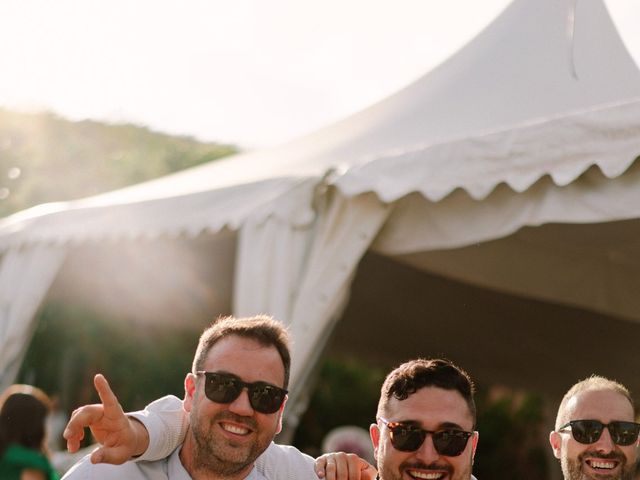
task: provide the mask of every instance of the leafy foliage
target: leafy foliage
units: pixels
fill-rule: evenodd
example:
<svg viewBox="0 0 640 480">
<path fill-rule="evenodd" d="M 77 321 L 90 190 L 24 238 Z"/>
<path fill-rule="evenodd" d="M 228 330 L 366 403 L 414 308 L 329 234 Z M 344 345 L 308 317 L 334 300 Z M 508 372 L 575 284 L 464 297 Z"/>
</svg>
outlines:
<svg viewBox="0 0 640 480">
<path fill-rule="evenodd" d="M 68 305 L 50 303 L 46 303 L 40 315 L 37 328 L 18 376 L 18 381 L 35 385 L 52 394 L 59 394 L 63 408 L 71 410 L 81 405 L 98 401 L 93 385 L 93 376 L 97 373 L 104 373 L 123 406 L 128 409 L 142 408 L 146 403 L 167 394 L 183 395 L 183 382 L 185 375 L 191 368 L 191 363 L 200 331 L 180 327 L 156 329 L 122 321 L 115 322 L 92 312 Z"/>
<path fill-rule="evenodd" d="M 478 478 L 508 479 L 523 478 L 530 480 L 546 480 L 549 476 L 545 451 L 549 447 L 543 434 L 543 409 L 544 405 L 541 396 L 530 394 L 515 394 L 508 392 L 494 398 L 480 394 L 477 399 L 478 417 L 477 428 L 480 433 L 480 440 L 475 462 L 474 471 Z"/>
<path fill-rule="evenodd" d="M 345 425 L 353 425 L 361 427 L 368 431 L 370 425 L 375 418 L 381 385 L 385 375 L 381 369 L 373 369 L 354 360 L 344 361 L 329 358 L 322 363 L 318 380 L 307 410 L 303 416 L 296 431 L 293 443 L 301 448 L 311 452 L 310 446 L 319 447 L 325 435 L 333 428 Z"/>
<path fill-rule="evenodd" d="M 151 131 L 147 128 L 128 124 L 111 125 L 88 120 L 76 122 L 69 121 L 50 113 L 18 113 L 0 109 L 0 217 L 41 203 L 67 200 L 88 196 L 137 183 L 210 161 L 237 152 L 234 146 L 200 142 L 191 137 L 171 136 Z M 14 178 L 18 168 L 21 175 Z"/>
</svg>

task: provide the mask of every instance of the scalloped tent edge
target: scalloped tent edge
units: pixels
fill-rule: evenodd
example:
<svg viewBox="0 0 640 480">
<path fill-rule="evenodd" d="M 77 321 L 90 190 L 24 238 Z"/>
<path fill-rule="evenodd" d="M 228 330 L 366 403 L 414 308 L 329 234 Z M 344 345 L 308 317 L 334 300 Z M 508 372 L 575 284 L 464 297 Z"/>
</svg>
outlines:
<svg viewBox="0 0 640 480">
<path fill-rule="evenodd" d="M 74 246 L 90 243 L 188 237 L 232 231 L 232 241 L 218 252 L 215 259 L 234 260 L 230 277 L 233 313 L 240 316 L 266 311 L 288 324 L 295 339 L 289 419 L 292 426 L 304 407 L 303 394 L 315 364 L 349 301 L 349 291 L 362 258 L 374 252 L 446 278 L 503 292 L 638 321 L 637 269 L 618 260 L 634 253 L 626 244 L 589 245 L 586 238 L 578 260 L 562 262 L 563 274 L 580 285 L 558 276 L 555 236 L 532 233 L 555 230 L 533 227 L 557 224 L 591 224 L 598 232 L 602 224 L 640 217 L 638 179 L 640 74 L 621 41 L 601 0 L 576 1 L 575 34 L 571 40 L 565 32 L 573 1 L 515 0 L 492 24 L 448 60 L 402 91 L 340 122 L 278 148 L 238 155 L 128 188 L 85 199 L 20 213 L 0 221 L 0 248 L 4 251 L 0 268 L 0 360 L 3 386 L 13 381 L 32 331 L 35 311 Z M 518 276 L 508 274 L 513 262 L 520 262 Z M 501 260 L 498 244 L 514 254 Z M 606 283 L 596 272 L 606 272 Z"/>
</svg>

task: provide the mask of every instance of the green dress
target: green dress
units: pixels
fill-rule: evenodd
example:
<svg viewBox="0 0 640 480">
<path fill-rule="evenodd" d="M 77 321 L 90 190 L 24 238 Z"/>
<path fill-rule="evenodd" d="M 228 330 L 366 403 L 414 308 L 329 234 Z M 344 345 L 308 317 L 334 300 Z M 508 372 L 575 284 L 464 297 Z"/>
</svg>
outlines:
<svg viewBox="0 0 640 480">
<path fill-rule="evenodd" d="M 0 459 L 0 479 L 5 480 L 19 480 L 22 470 L 27 469 L 34 469 L 42 471 L 48 480 L 59 480 L 59 476 L 52 467 L 45 455 L 38 451 L 14 444 L 10 444 Z"/>
</svg>

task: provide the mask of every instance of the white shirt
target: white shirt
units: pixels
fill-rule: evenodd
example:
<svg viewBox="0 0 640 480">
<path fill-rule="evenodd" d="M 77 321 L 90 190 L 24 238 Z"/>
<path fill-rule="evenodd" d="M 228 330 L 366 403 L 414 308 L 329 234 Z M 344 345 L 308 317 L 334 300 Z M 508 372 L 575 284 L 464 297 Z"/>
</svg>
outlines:
<svg viewBox="0 0 640 480">
<path fill-rule="evenodd" d="M 188 416 L 184 410 L 180 399 L 174 396 L 165 396 L 149 404 L 144 411 L 131 414 L 143 423 L 149 432 L 149 445 L 146 452 L 136 460 L 157 460 L 165 457 L 183 442 L 188 426 Z M 269 480 L 318 480 L 314 466 L 314 459 L 291 446 L 278 445 L 272 442 L 265 452 L 256 459 L 255 470 Z"/>
<path fill-rule="evenodd" d="M 138 460 L 151 460 L 163 457 L 183 442 L 188 426 L 188 417 L 182 406 L 182 401 L 174 396 L 165 396 L 149 404 L 144 411 L 131 414 L 145 425 L 149 433 L 149 445 L 146 451 Z M 272 442 L 265 452 L 256 461 L 256 470 L 264 475 L 268 480 L 294 480 L 301 479 L 318 480 L 314 467 L 314 459 L 291 446 L 278 445 Z M 472 475 L 470 480 L 477 480 Z"/>
<path fill-rule="evenodd" d="M 183 466 L 179 456 L 180 448 L 176 448 L 170 455 L 162 459 L 154 461 L 127 462 L 123 465 L 91 464 L 89 455 L 85 457 L 68 471 L 63 478 L 63 480 L 178 480 L 191 480 L 190 476 Z M 254 468 L 244 480 L 268 480 Z"/>
</svg>

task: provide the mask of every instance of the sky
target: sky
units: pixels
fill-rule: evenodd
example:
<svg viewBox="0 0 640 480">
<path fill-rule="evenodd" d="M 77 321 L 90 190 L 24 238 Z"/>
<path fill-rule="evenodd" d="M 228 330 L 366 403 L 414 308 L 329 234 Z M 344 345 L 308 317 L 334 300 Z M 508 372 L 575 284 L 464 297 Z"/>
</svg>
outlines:
<svg viewBox="0 0 640 480">
<path fill-rule="evenodd" d="M 50 110 L 72 120 L 91 119 L 120 123 L 131 122 L 169 133 L 193 136 L 201 140 L 236 144 L 244 148 L 261 148 L 279 144 L 351 114 L 409 84 L 447 58 L 479 32 L 508 5 L 509 0 L 320 0 L 55 0 L 0 0 L 0 107 L 31 111 Z M 604 0 L 632 56 L 640 64 L 640 30 L 634 27 L 640 17 L 640 0 Z"/>
</svg>

